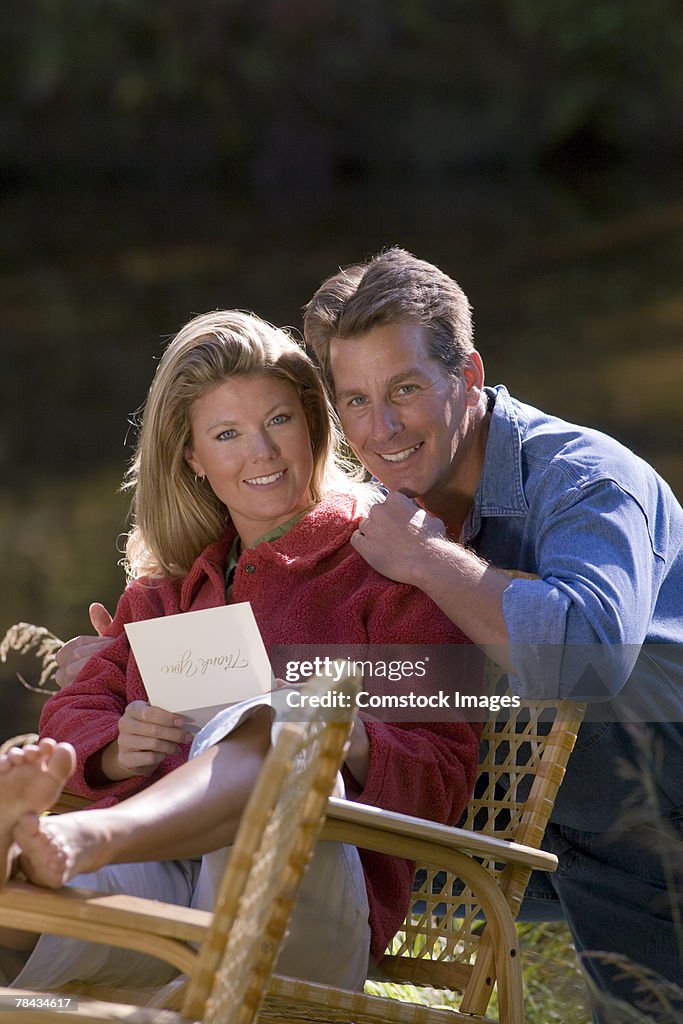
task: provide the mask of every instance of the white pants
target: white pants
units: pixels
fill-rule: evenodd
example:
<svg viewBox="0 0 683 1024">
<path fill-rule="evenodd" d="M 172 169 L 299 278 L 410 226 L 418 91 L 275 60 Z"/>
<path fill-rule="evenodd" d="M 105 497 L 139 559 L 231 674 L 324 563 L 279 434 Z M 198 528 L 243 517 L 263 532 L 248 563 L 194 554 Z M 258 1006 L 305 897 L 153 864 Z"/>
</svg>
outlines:
<svg viewBox="0 0 683 1024">
<path fill-rule="evenodd" d="M 319 842 L 300 888 L 289 931 L 276 966 L 279 972 L 323 984 L 332 984 L 354 989 L 362 988 L 368 969 L 370 938 L 367 895 L 357 848 L 340 843 Z M 174 976 L 174 968 L 145 954 L 72 939 L 42 935 L 12 986 L 25 988 L 56 987 L 71 981 L 89 981 L 112 986 L 119 985 L 155 989 Z M 105 892 L 123 893 L 211 910 L 230 849 L 222 849 L 203 857 L 201 861 L 175 861 L 112 865 L 73 879 L 70 884 Z M 262 700 L 258 699 L 224 709 L 209 722 L 195 738 L 189 757 L 195 757 L 229 735 Z M 343 785 L 339 776 L 337 792 L 343 794 Z M 280 724 L 274 721 L 273 730 L 276 734 Z"/>
</svg>

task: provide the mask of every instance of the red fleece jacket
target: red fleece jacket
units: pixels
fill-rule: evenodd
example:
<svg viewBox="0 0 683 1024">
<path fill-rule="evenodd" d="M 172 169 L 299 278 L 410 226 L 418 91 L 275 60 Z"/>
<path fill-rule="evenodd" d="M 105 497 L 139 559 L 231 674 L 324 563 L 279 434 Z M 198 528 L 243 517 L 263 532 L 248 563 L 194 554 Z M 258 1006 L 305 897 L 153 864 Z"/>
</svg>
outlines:
<svg viewBox="0 0 683 1024">
<path fill-rule="evenodd" d="M 328 497 L 280 538 L 245 551 L 238 562 L 231 591 L 231 602 L 250 601 L 268 650 L 279 644 L 469 644 L 468 640 L 421 591 L 379 576 L 353 549 L 348 540 L 363 512 L 354 496 L 345 494 Z M 128 702 L 148 699 L 123 627 L 128 622 L 217 606 L 225 603 L 224 565 L 235 535 L 231 527 L 222 539 L 206 548 L 185 577 L 172 579 L 141 578 L 131 583 L 122 595 L 109 633 L 116 638 L 103 654 L 93 657 L 71 685 L 50 698 L 41 715 L 41 734 L 74 744 L 79 762 L 71 787 L 102 806 L 110 805 L 150 784 L 187 760 L 188 748 L 166 758 L 151 777 L 108 782 L 99 770 L 102 750 L 118 736 L 118 722 Z M 364 715 L 370 742 L 369 776 L 362 790 L 346 771 L 348 795 L 358 801 L 446 823 L 456 823 L 472 791 L 478 758 L 479 723 L 442 721 L 389 723 Z M 373 954 L 378 960 L 402 921 L 410 900 L 413 865 L 403 860 L 361 850 L 369 899 Z"/>
</svg>

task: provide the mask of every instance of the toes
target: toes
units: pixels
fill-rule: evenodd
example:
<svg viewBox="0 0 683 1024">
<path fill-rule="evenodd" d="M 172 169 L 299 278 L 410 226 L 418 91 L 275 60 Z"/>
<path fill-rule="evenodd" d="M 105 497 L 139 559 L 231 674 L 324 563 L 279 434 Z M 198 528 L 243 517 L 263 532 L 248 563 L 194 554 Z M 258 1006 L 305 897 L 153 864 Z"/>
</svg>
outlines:
<svg viewBox="0 0 683 1024">
<path fill-rule="evenodd" d="M 0 759 L 0 773 L 7 773 L 12 767 L 31 766 L 36 766 L 44 769 L 61 784 L 64 784 L 75 770 L 76 764 L 76 755 L 73 747 L 67 743 L 57 743 L 53 738 L 43 738 L 36 744 L 30 744 L 23 747 L 10 747 Z"/>
<path fill-rule="evenodd" d="M 37 746 L 41 758 L 49 758 L 50 756 L 57 746 L 57 741 L 49 737 L 46 737 L 39 739 Z"/>
<path fill-rule="evenodd" d="M 35 743 L 27 744 L 21 747 L 17 746 L 11 747 L 5 754 L 3 758 L 5 771 L 11 765 L 17 766 L 24 765 L 32 765 L 39 764 L 46 761 L 50 757 L 56 746 L 56 741 L 47 738 Z"/>
<path fill-rule="evenodd" d="M 21 747 L 12 747 L 7 750 L 5 754 L 6 764 L 7 768 L 27 763 L 35 759 L 34 757 L 38 752 L 38 748 L 32 744 Z"/>
<path fill-rule="evenodd" d="M 76 754 L 72 745 L 68 743 L 62 743 L 54 745 L 48 764 L 48 773 L 61 785 L 65 784 L 74 772 L 76 768 Z"/>
</svg>

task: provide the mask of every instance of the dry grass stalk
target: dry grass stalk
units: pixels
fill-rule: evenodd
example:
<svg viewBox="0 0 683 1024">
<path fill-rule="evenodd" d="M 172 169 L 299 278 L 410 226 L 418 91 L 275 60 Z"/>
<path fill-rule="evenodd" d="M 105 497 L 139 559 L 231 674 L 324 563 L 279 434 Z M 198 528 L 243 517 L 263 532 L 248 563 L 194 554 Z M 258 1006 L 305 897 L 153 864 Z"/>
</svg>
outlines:
<svg viewBox="0 0 683 1024">
<path fill-rule="evenodd" d="M 55 691 L 58 687 L 49 685 L 57 668 L 56 653 L 64 645 L 61 640 L 44 627 L 21 622 L 10 627 L 0 642 L 0 662 L 5 663 L 9 653 L 15 651 L 23 655 L 32 651 L 41 662 L 41 672 L 37 685 L 30 684 L 17 672 L 17 677 L 23 686 L 30 691 L 44 694 Z"/>
</svg>

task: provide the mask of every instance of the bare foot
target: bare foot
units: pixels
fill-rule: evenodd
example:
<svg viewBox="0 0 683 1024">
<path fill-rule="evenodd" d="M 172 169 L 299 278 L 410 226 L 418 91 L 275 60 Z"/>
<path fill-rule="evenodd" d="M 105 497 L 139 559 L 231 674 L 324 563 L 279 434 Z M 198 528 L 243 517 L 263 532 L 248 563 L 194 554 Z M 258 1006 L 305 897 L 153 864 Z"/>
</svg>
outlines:
<svg viewBox="0 0 683 1024">
<path fill-rule="evenodd" d="M 111 850 L 110 833 L 107 826 L 108 809 L 102 809 L 43 817 L 30 813 L 23 815 L 15 825 L 12 836 L 19 850 L 18 865 L 29 880 L 35 884 L 51 888 L 58 888 L 70 881 L 75 875 L 94 871 L 106 864 Z"/>
<path fill-rule="evenodd" d="M 13 831 L 13 837 L 19 850 L 18 865 L 22 873 L 35 884 L 51 888 L 59 888 L 73 877 L 72 869 L 74 861 L 67 844 L 61 839 L 59 827 L 54 828 L 49 820 L 33 814 L 25 814 L 19 820 Z M 64 816 L 54 816 L 60 818 Z"/>
<path fill-rule="evenodd" d="M 54 804 L 75 768 L 76 759 L 74 751 L 70 744 L 58 744 L 52 739 L 41 739 L 38 744 L 20 748 L 11 748 L 0 760 L 0 884 L 4 884 L 9 876 L 11 867 L 17 852 L 12 835 L 15 825 L 26 815 L 36 815 L 48 809 Z"/>
</svg>

